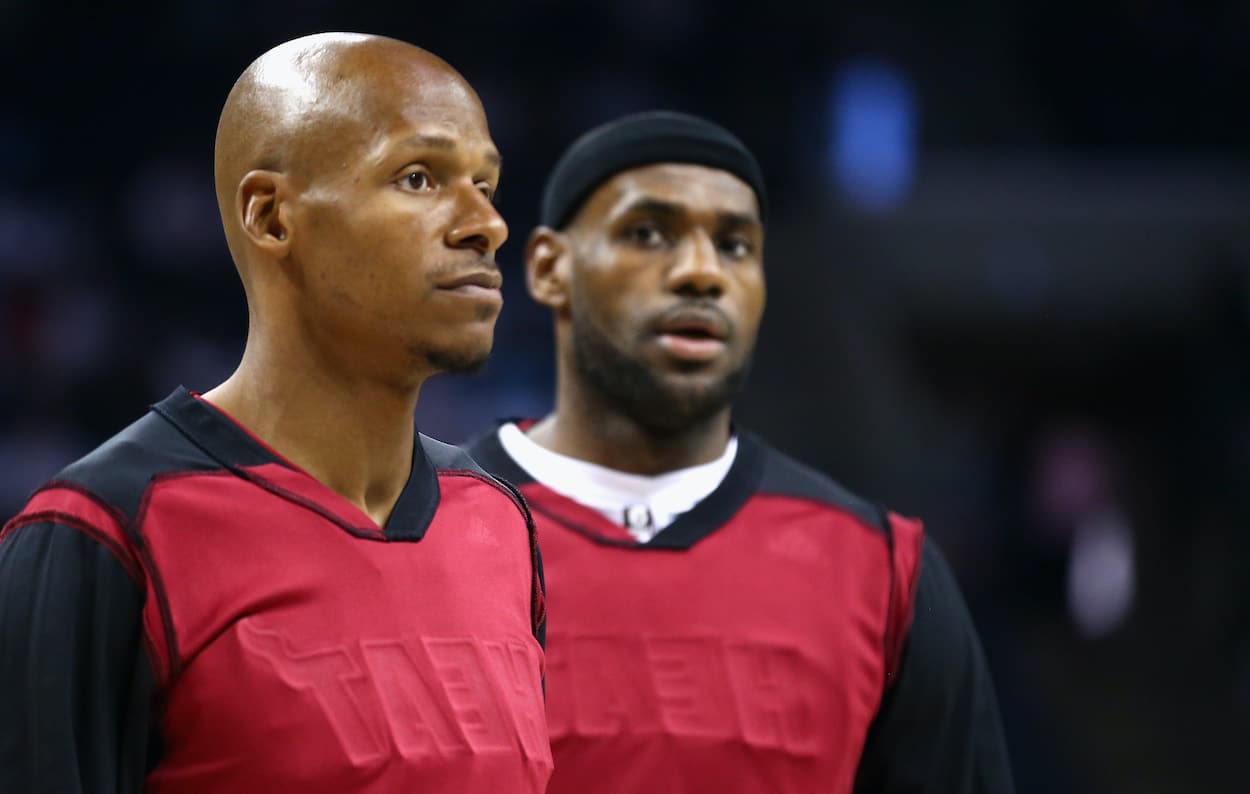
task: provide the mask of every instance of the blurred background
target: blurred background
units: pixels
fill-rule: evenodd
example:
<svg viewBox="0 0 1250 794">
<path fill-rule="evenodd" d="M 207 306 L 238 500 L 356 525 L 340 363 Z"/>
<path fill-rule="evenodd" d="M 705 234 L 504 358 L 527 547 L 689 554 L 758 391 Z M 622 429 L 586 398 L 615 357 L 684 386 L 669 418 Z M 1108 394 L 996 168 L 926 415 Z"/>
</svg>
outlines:
<svg viewBox="0 0 1250 794">
<path fill-rule="evenodd" d="M 1250 101 L 1250 3 L 1167 0 L 932 4 L 885 1 L 863 10 L 830 3 L 664 0 L 399 3 L 368 0 L 165 0 L 110 8 L 95 2 L 0 0 L 0 64 L 7 75 L 0 111 L 0 513 L 16 513 L 30 490 L 181 384 L 203 391 L 226 377 L 241 353 L 247 315 L 215 210 L 211 163 L 216 117 L 233 80 L 259 52 L 293 36 L 335 28 L 382 33 L 416 42 L 451 60 L 480 92 L 506 163 L 499 201 L 513 235 L 499 256 L 509 285 L 494 358 L 481 376 L 437 379 L 425 388 L 418 420 L 424 432 L 457 442 L 499 415 L 541 415 L 550 408 L 553 376 L 549 320 L 526 298 L 518 263 L 545 172 L 577 133 L 624 112 L 660 107 L 703 113 L 736 131 L 759 154 L 775 209 L 768 232 L 769 305 L 752 382 L 739 404 L 739 420 L 859 493 L 925 519 L 958 571 L 994 669 L 1021 792 L 1247 792 L 1239 775 L 1250 738 Z"/>
</svg>

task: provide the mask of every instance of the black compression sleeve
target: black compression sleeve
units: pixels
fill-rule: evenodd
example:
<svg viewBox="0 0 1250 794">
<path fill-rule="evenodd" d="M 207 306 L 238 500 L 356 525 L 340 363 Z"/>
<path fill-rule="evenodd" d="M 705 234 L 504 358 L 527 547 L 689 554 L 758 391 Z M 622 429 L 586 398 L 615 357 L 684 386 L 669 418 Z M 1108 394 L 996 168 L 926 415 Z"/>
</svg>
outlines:
<svg viewBox="0 0 1250 794">
<path fill-rule="evenodd" d="M 0 543 L 0 792 L 75 794 L 138 794 L 149 764 L 150 704 L 154 678 L 141 639 L 142 592 L 117 559 L 99 543 L 75 529 L 50 522 L 19 527 Z"/>
<path fill-rule="evenodd" d="M 914 615 L 898 678 L 884 696 L 879 712 L 869 731 L 856 778 L 855 794 L 1011 794 L 1014 790 L 993 684 L 976 632 L 951 570 L 935 545 L 927 538 L 924 544 Z"/>
</svg>

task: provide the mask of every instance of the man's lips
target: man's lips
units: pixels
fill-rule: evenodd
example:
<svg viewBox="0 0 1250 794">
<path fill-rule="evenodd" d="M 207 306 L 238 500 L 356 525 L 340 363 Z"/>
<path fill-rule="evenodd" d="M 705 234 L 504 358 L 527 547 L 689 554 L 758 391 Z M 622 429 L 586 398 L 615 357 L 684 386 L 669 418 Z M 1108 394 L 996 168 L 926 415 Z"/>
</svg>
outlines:
<svg viewBox="0 0 1250 794">
<path fill-rule="evenodd" d="M 661 333 L 658 338 L 660 346 L 673 357 L 691 361 L 709 361 L 720 355 L 725 350 L 725 341 L 709 337 L 695 337 L 669 333 Z"/>
<path fill-rule="evenodd" d="M 720 311 L 687 309 L 665 314 L 654 326 L 660 346 L 673 357 L 691 361 L 706 361 L 716 358 L 725 350 L 730 333 L 730 324 Z"/>
<path fill-rule="evenodd" d="M 438 289 L 458 296 L 482 300 L 501 302 L 502 298 L 500 289 L 502 284 L 502 276 L 497 270 L 483 270 L 470 272 L 451 279 L 444 280 L 437 285 Z"/>
</svg>

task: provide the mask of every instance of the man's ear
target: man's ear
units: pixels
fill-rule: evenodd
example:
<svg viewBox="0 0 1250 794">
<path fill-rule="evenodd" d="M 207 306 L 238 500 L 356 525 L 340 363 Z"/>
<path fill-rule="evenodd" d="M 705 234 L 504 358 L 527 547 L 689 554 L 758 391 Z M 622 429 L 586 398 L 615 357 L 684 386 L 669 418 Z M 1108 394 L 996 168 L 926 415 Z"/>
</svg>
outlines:
<svg viewBox="0 0 1250 794">
<path fill-rule="evenodd" d="M 527 242 L 525 256 L 527 284 L 530 295 L 537 302 L 559 313 L 567 310 L 569 303 L 569 284 L 571 276 L 572 252 L 568 235 L 545 226 L 538 226 L 531 234 Z"/>
<path fill-rule="evenodd" d="M 289 192 L 286 178 L 280 173 L 262 170 L 253 170 L 246 174 L 240 182 L 236 198 L 236 211 L 244 232 L 251 242 L 276 259 L 285 259 L 291 248 L 292 229 L 289 208 L 286 202 Z"/>
</svg>

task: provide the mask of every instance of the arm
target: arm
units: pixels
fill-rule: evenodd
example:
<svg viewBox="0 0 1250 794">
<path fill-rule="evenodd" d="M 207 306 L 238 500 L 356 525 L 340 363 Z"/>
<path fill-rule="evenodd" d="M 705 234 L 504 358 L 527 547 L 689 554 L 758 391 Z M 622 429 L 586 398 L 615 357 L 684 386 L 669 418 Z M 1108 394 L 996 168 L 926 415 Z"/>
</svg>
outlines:
<svg viewBox="0 0 1250 794">
<path fill-rule="evenodd" d="M 77 529 L 49 521 L 18 526 L 0 538 L 0 791 L 67 794 L 138 794 L 148 767 L 150 714 L 153 677 L 141 635 L 142 591 L 120 563 L 104 546 Z"/>
<path fill-rule="evenodd" d="M 1014 789 L 992 682 L 976 632 L 950 568 L 934 544 L 926 539 L 924 543 L 911 630 L 905 646 L 898 677 L 886 691 L 876 717 L 869 729 L 854 789 L 859 794 L 1011 794 Z"/>
</svg>

